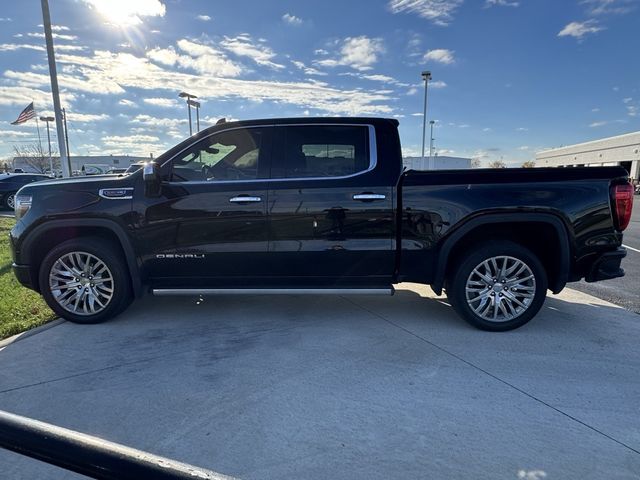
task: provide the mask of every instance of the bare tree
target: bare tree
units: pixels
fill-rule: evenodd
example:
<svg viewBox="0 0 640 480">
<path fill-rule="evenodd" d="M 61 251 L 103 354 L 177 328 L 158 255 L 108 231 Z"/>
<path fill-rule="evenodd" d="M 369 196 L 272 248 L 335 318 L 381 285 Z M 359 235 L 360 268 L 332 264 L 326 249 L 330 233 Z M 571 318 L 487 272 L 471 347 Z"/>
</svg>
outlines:
<svg viewBox="0 0 640 480">
<path fill-rule="evenodd" d="M 471 168 L 481 168 L 482 164 L 481 163 L 481 159 L 479 158 L 473 158 L 471 164 Z"/>
<path fill-rule="evenodd" d="M 494 160 L 496 161 L 492 161 L 489 165 L 489 168 L 506 168 L 506 164 L 504 161 L 500 160 Z"/>
<path fill-rule="evenodd" d="M 534 168 L 536 165 L 535 161 L 526 161 L 522 164 L 522 168 Z"/>
<path fill-rule="evenodd" d="M 48 151 L 43 148 L 39 143 L 33 143 L 35 144 L 30 144 L 15 146 L 14 147 L 15 156 L 20 158 L 26 165 L 40 173 L 45 173 L 50 170 L 50 165 Z M 60 163 L 59 158 L 54 158 L 59 155 L 56 149 L 52 148 L 53 166 L 54 171 L 60 168 Z"/>
</svg>

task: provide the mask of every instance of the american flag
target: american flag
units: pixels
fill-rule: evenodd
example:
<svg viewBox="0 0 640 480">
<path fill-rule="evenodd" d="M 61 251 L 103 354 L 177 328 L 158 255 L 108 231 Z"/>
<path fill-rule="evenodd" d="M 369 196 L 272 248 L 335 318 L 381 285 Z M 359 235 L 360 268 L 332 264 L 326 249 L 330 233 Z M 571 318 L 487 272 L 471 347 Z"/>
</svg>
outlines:
<svg viewBox="0 0 640 480">
<path fill-rule="evenodd" d="M 15 125 L 21 124 L 35 117 L 36 116 L 36 112 L 34 108 L 34 103 L 32 102 L 23 110 L 15 121 L 10 124 Z"/>
</svg>

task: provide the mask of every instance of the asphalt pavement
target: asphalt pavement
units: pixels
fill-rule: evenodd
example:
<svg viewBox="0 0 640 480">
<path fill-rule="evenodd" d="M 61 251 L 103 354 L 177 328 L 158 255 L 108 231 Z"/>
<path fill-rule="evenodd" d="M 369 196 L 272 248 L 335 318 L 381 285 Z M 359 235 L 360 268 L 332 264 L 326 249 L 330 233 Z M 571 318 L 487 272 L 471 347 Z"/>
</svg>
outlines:
<svg viewBox="0 0 640 480">
<path fill-rule="evenodd" d="M 634 200 L 634 207 L 631 221 L 623 236 L 623 244 L 627 249 L 627 256 L 623 261 L 622 265 L 625 270 L 625 276 L 617 279 L 593 283 L 580 282 L 568 284 L 572 288 L 590 294 L 640 314 L 640 196 L 635 195 Z"/>
<path fill-rule="evenodd" d="M 116 319 L 105 324 L 84 326 L 63 322 L 0 349 L 0 408 L 243 479 L 290 478 L 319 479 L 459 478 L 490 479 L 638 479 L 640 472 L 640 323 L 636 315 L 602 300 L 570 290 L 548 298 L 539 316 L 521 329 L 503 334 L 477 331 L 460 320 L 443 298 L 434 298 L 426 287 L 407 285 L 393 297 L 220 296 L 203 299 L 145 297 Z M 0 451 L 2 479 L 81 478 L 10 452 Z"/>
</svg>

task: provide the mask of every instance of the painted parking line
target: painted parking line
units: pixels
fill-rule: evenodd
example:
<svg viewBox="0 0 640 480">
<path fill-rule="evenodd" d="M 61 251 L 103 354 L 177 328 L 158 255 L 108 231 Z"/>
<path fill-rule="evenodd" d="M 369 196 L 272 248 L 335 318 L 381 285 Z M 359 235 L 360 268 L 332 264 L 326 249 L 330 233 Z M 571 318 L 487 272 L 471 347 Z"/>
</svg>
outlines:
<svg viewBox="0 0 640 480">
<path fill-rule="evenodd" d="M 631 250 L 635 252 L 640 253 L 640 250 L 623 244 L 622 246 L 627 249 Z"/>
</svg>

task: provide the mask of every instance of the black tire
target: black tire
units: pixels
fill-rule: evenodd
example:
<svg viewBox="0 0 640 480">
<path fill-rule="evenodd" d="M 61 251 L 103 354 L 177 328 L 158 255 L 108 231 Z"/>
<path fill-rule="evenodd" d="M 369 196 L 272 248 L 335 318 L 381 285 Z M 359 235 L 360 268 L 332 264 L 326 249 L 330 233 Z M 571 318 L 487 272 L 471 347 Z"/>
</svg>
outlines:
<svg viewBox="0 0 640 480">
<path fill-rule="evenodd" d="M 105 321 L 115 316 L 121 312 L 132 302 L 132 289 L 128 269 L 122 257 L 122 253 L 110 243 L 96 237 L 80 237 L 62 243 L 49 252 L 42 262 L 39 274 L 39 282 L 40 290 L 49 307 L 59 316 L 74 323 L 93 324 Z M 72 252 L 81 252 L 101 261 L 105 265 L 111 280 L 104 285 L 112 290 L 110 298 L 100 310 L 94 313 L 73 312 L 63 307 L 54 294 L 50 285 L 50 275 L 53 267 L 59 259 Z M 61 292 L 71 292 L 68 298 L 74 297 L 74 289 L 82 290 L 82 287 L 65 288 Z M 89 301 L 80 299 L 79 303 L 81 311 L 84 305 L 88 307 Z M 94 283 L 90 285 L 93 293 Z M 89 286 L 85 284 L 84 287 L 88 290 Z M 67 256 L 65 262 L 69 263 Z M 58 296 L 64 295 L 58 292 Z M 91 303 L 95 306 L 95 302 Z"/>
<path fill-rule="evenodd" d="M 513 330 L 529 322 L 539 311 L 545 301 L 548 284 L 547 274 L 538 257 L 528 249 L 514 242 L 497 240 L 489 243 L 483 243 L 458 259 L 447 280 L 447 295 L 455 311 L 466 321 L 479 329 L 496 332 Z M 518 260 L 529 269 L 522 272 L 522 278 L 534 277 L 523 282 L 516 280 L 502 284 L 500 277 L 494 282 L 495 277 L 488 281 L 480 277 L 481 272 L 484 276 L 494 266 L 490 259 L 497 259 L 496 263 L 501 270 L 503 261 L 507 261 L 506 265 L 516 266 Z M 489 313 L 482 315 L 484 308 L 490 308 Z M 495 311 L 499 317 L 495 320 L 486 316 L 496 316 Z M 472 291 L 467 292 L 467 285 L 470 290 L 482 289 L 478 292 Z M 512 298 L 516 300 L 527 307 L 521 307 Z M 503 301 L 501 308 L 496 308 L 496 300 L 499 307 Z M 534 295 L 525 299 L 524 295 Z M 482 266 L 485 261 L 489 262 Z"/>
<path fill-rule="evenodd" d="M 14 209 L 15 199 L 15 193 L 17 192 L 10 192 L 6 194 L 5 195 L 3 199 L 3 206 L 5 209 L 12 210 Z"/>
</svg>

